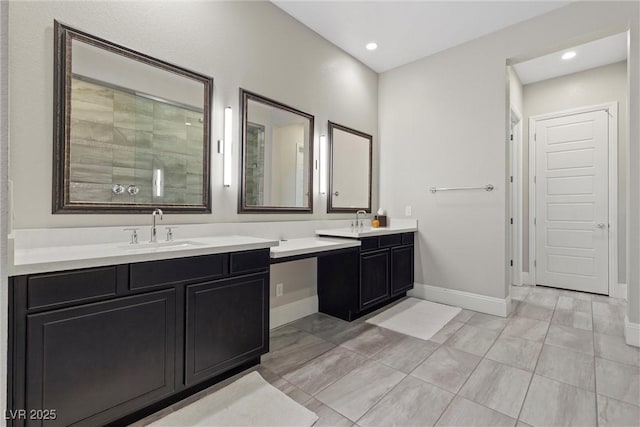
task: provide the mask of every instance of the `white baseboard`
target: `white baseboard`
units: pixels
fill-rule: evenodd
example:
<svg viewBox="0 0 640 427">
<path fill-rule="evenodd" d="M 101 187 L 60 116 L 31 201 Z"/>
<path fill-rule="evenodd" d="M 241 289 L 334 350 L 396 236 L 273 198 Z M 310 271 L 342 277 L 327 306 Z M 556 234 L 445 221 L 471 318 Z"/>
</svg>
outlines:
<svg viewBox="0 0 640 427">
<path fill-rule="evenodd" d="M 531 281 L 531 277 L 529 272 L 522 272 L 521 275 L 521 283 L 524 285 L 533 285 L 533 283 Z"/>
<path fill-rule="evenodd" d="M 612 286 L 610 290 L 610 297 L 615 298 L 621 299 L 625 299 L 626 301 L 627 295 L 627 284 L 623 283 L 617 283 Z"/>
<path fill-rule="evenodd" d="M 633 346 L 640 347 L 640 324 L 634 323 L 629 322 L 628 316 L 625 316 L 625 340 L 627 344 Z"/>
<path fill-rule="evenodd" d="M 316 295 L 304 299 L 280 306 L 272 308 L 270 311 L 270 330 L 301 318 L 318 312 L 318 297 Z"/>
<path fill-rule="evenodd" d="M 509 296 L 504 299 L 486 296 L 478 294 L 438 287 L 429 285 L 414 283 L 414 289 L 408 292 L 408 295 L 414 297 L 436 302 L 460 307 L 471 310 L 503 317 L 507 316 L 511 309 L 511 300 Z"/>
</svg>

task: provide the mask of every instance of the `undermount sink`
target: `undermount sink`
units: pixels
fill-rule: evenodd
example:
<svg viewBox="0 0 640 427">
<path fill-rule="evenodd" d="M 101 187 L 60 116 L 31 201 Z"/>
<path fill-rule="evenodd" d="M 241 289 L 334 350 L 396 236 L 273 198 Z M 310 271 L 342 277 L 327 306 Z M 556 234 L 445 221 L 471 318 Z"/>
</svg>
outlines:
<svg viewBox="0 0 640 427">
<path fill-rule="evenodd" d="M 205 244 L 197 241 L 187 240 L 176 240 L 174 241 L 170 241 L 152 242 L 142 243 L 123 245 L 119 245 L 118 248 L 128 250 L 135 250 L 156 249 L 156 250 L 181 248 L 198 247 Z"/>
</svg>

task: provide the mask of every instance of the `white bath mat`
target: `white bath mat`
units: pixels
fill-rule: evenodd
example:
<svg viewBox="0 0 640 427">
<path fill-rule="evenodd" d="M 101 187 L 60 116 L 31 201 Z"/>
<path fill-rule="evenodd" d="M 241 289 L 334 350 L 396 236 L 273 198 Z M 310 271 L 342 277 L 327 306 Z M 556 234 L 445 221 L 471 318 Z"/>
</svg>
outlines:
<svg viewBox="0 0 640 427">
<path fill-rule="evenodd" d="M 222 427 L 243 426 L 258 426 L 262 427 L 279 426 L 310 426 L 318 420 L 318 416 L 266 382 L 255 370 L 229 385 L 191 404 L 172 413 L 149 425 L 156 426 L 218 426 Z"/>
<path fill-rule="evenodd" d="M 428 340 L 459 313 L 461 312 L 461 308 L 444 305 L 414 298 L 408 298 L 385 311 L 365 321 L 380 327 L 392 330 L 424 340 Z"/>
</svg>

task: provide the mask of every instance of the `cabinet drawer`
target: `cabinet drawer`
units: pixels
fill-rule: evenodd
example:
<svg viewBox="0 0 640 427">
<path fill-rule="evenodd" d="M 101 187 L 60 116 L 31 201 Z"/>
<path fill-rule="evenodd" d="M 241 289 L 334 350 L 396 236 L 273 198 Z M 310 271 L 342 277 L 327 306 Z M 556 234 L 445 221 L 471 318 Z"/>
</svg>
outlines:
<svg viewBox="0 0 640 427">
<path fill-rule="evenodd" d="M 78 270 L 44 274 L 29 276 L 27 280 L 27 303 L 28 309 L 35 309 L 49 307 L 65 303 L 82 302 L 102 297 L 115 296 L 117 289 L 117 266 L 109 266 L 109 267 Z"/>
<path fill-rule="evenodd" d="M 403 233 L 402 236 L 402 244 L 405 245 L 413 244 L 414 242 L 414 233 L 412 232 L 410 233 Z"/>
<path fill-rule="evenodd" d="M 212 279 L 222 277 L 228 274 L 228 254 L 215 254 L 202 256 L 145 262 L 141 263 L 131 264 L 130 269 L 130 289 L 136 289 L 149 288 L 205 279 Z"/>
<path fill-rule="evenodd" d="M 261 271 L 269 268 L 270 262 L 270 256 L 268 248 L 263 250 L 257 250 L 232 253 L 230 255 L 230 273 L 234 274 Z"/>
<path fill-rule="evenodd" d="M 361 240 L 361 244 L 360 251 L 363 252 L 373 250 L 375 250 L 379 248 L 379 244 L 378 237 L 369 237 L 367 238 L 362 238 Z"/>
<path fill-rule="evenodd" d="M 379 237 L 380 241 L 379 246 L 380 244 L 380 248 L 390 247 L 394 246 L 398 246 L 402 244 L 402 235 L 400 234 L 392 234 L 390 235 L 384 235 Z"/>
</svg>

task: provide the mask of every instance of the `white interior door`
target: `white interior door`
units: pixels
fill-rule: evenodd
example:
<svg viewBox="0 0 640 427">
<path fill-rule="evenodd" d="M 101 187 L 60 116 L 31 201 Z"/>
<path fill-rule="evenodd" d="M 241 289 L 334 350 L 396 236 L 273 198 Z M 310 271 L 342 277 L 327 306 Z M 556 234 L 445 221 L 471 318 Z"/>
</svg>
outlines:
<svg viewBox="0 0 640 427">
<path fill-rule="evenodd" d="M 535 128 L 536 160 L 536 283 L 542 285 L 603 294 L 608 294 L 608 118 L 606 111 L 600 110 L 537 121 Z"/>
</svg>

